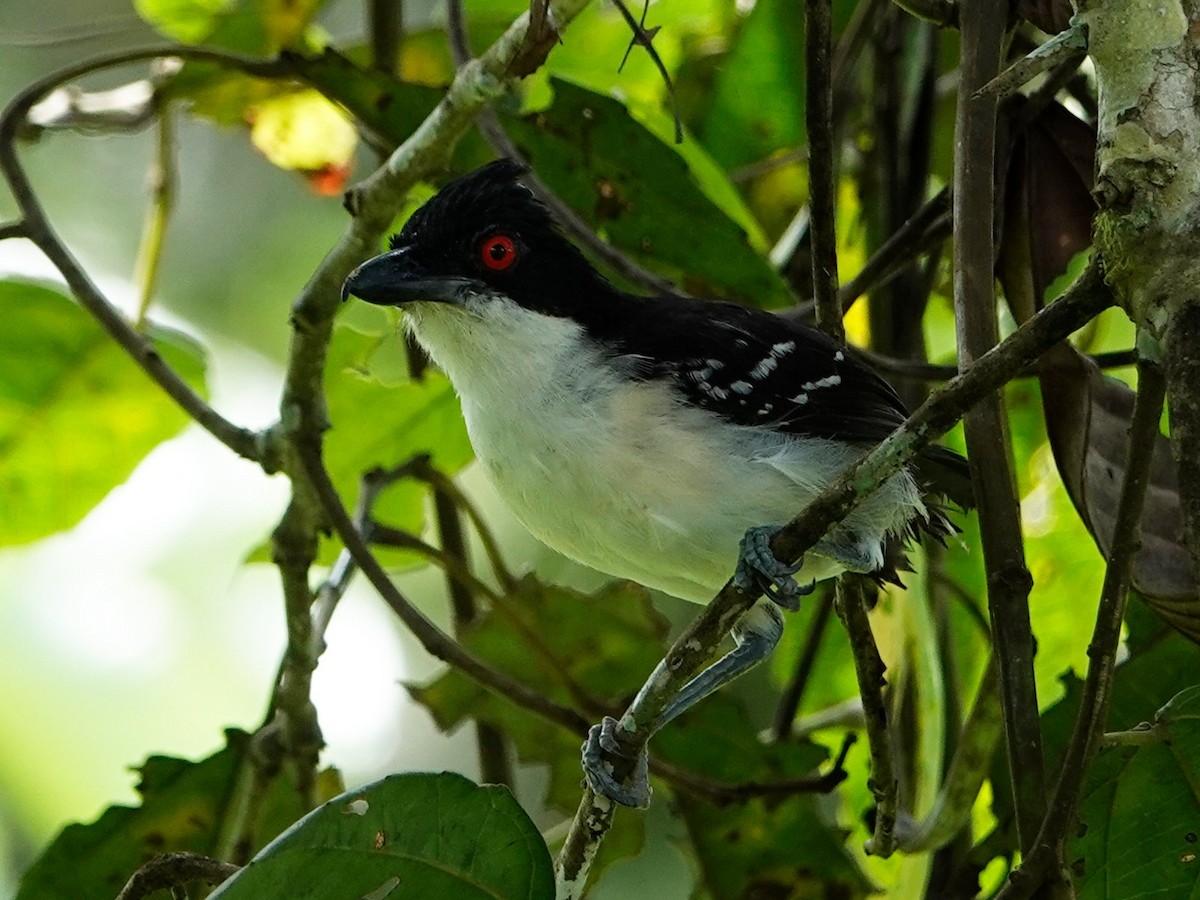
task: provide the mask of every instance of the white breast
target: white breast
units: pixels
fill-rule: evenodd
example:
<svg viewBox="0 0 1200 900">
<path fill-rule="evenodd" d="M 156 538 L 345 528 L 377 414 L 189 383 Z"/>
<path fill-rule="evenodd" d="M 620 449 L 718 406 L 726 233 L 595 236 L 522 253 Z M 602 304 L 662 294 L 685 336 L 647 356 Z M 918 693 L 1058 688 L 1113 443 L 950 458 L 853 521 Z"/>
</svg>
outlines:
<svg viewBox="0 0 1200 900">
<path fill-rule="evenodd" d="M 785 523 L 851 462 L 856 451 L 822 440 L 802 440 L 726 423 L 683 403 L 667 383 L 630 380 L 585 339 L 581 328 L 569 320 L 533 313 L 503 299 L 491 299 L 474 313 L 441 304 L 416 304 L 409 322 L 416 336 L 457 388 L 474 450 L 500 495 L 526 527 L 549 546 L 589 566 L 699 602 L 707 602 L 734 570 L 740 537 L 749 526 Z M 873 569 L 883 562 L 879 543 L 888 531 L 900 528 L 921 502 L 910 477 L 901 474 L 857 511 L 835 536 L 839 559 L 862 558 L 857 568 Z M 846 566 L 811 553 L 800 578 L 825 578 Z"/>
</svg>

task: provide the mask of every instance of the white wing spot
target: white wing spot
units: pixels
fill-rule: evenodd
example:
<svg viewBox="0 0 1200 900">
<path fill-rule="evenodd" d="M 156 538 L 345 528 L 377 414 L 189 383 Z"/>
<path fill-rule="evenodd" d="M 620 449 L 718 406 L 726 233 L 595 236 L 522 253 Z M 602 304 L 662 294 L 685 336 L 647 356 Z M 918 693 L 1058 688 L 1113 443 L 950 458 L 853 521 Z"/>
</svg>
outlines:
<svg viewBox="0 0 1200 900">
<path fill-rule="evenodd" d="M 772 346 L 771 352 L 773 356 L 780 357 L 794 350 L 796 346 L 796 342 L 793 340 L 789 340 L 789 341 L 778 343 Z"/>
<path fill-rule="evenodd" d="M 718 371 L 724 367 L 724 362 L 717 359 L 707 359 L 704 363 L 714 371 Z"/>
<path fill-rule="evenodd" d="M 778 366 L 778 359 L 773 355 L 765 358 L 758 363 L 750 373 L 750 377 L 757 380 L 763 379 L 773 370 Z"/>
<path fill-rule="evenodd" d="M 725 400 L 728 396 L 728 392 L 726 389 L 718 387 L 711 387 L 711 393 L 717 400 Z"/>
<path fill-rule="evenodd" d="M 806 391 L 829 387 L 838 386 L 841 382 L 841 376 L 835 374 L 820 379 L 814 382 L 806 382 L 801 387 Z"/>
<path fill-rule="evenodd" d="M 765 415 L 770 412 L 774 405 L 768 403 L 758 410 L 758 415 Z"/>
<path fill-rule="evenodd" d="M 748 394 L 753 390 L 753 386 L 748 382 L 740 380 L 732 383 L 729 387 L 735 392 L 741 394 Z"/>
<path fill-rule="evenodd" d="M 791 398 L 792 402 L 799 405 L 803 405 L 807 403 L 809 399 L 807 393 L 801 393 Z"/>
<path fill-rule="evenodd" d="M 844 360 L 844 353 L 841 351 L 837 351 L 834 356 L 834 360 L 839 362 Z"/>
</svg>

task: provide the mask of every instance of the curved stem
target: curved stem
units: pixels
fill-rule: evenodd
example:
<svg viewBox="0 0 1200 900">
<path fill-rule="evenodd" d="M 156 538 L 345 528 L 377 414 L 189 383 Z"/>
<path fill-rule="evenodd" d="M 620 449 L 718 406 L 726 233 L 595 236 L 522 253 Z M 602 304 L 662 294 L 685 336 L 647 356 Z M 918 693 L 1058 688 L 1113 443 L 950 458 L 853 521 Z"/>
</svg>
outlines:
<svg viewBox="0 0 1200 900">
<path fill-rule="evenodd" d="M 86 75 L 135 62 L 166 57 L 174 57 L 218 63 L 260 77 L 281 77 L 290 70 L 278 61 L 259 60 L 201 48 L 166 46 L 110 54 L 63 69 L 31 84 L 17 94 L 0 115 L 0 170 L 8 183 L 23 217 L 20 233 L 34 243 L 59 270 L 81 304 L 150 377 L 198 424 L 243 458 L 262 461 L 262 454 L 256 434 L 225 419 L 191 388 L 178 373 L 163 360 L 150 340 L 138 332 L 101 292 L 54 231 L 19 159 L 15 141 L 30 108 L 50 90 Z"/>
</svg>

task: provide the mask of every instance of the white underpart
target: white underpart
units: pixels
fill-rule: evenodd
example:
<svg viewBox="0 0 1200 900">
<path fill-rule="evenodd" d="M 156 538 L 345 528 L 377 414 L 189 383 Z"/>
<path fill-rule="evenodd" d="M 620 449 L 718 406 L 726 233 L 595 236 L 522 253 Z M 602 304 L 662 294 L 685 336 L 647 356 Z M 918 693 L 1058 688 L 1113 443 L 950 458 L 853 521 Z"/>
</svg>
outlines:
<svg viewBox="0 0 1200 900">
<path fill-rule="evenodd" d="M 551 547 L 602 572 L 631 579 L 693 601 L 707 602 L 733 572 L 742 535 L 750 526 L 786 523 L 863 451 L 826 440 L 796 438 L 753 427 L 733 425 L 688 404 L 667 383 L 630 381 L 570 320 L 533 313 L 501 297 L 475 297 L 470 312 L 447 304 L 424 303 L 408 306 L 410 328 L 455 385 L 476 454 L 503 499 L 530 531 Z M 887 533 L 899 531 L 922 505 L 912 477 L 902 472 L 865 502 L 819 547 L 842 562 L 811 552 L 798 579 L 825 578 L 845 569 L 847 561 L 863 572 L 883 564 L 881 543 Z"/>
</svg>

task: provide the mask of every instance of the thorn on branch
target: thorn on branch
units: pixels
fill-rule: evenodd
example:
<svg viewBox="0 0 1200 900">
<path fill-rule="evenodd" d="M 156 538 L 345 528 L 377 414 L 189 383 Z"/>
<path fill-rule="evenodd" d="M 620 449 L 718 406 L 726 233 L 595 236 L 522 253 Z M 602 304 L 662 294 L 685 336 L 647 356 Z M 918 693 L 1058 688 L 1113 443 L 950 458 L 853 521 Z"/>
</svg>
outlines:
<svg viewBox="0 0 1200 900">
<path fill-rule="evenodd" d="M 664 80 L 671 98 L 674 124 L 674 142 L 680 145 L 683 141 L 683 133 L 676 92 L 668 71 L 652 42 L 662 26 L 646 27 L 645 20 L 648 12 L 649 0 L 645 0 L 640 20 L 635 19 L 622 0 L 613 0 L 614 6 L 619 10 L 632 32 L 631 40 L 618 67 L 618 73 L 622 70 L 634 46 L 643 46 Z"/>
</svg>

